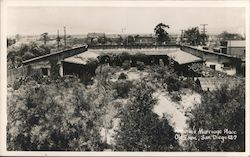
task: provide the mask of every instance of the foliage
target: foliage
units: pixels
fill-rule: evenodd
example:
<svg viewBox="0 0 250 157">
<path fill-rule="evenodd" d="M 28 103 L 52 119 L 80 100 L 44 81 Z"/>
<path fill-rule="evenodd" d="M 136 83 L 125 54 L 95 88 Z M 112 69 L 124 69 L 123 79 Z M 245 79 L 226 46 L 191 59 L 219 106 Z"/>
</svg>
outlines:
<svg viewBox="0 0 250 157">
<path fill-rule="evenodd" d="M 128 44 L 129 45 L 133 45 L 135 42 L 135 37 L 131 35 L 128 35 L 125 40 L 125 45 Z"/>
<path fill-rule="evenodd" d="M 182 98 L 179 92 L 173 92 L 171 96 L 171 100 L 175 102 L 178 102 L 182 100 Z"/>
<path fill-rule="evenodd" d="M 131 82 L 123 79 L 120 79 L 116 82 L 115 87 L 115 88 L 117 92 L 117 96 L 120 97 L 124 98 L 128 97 L 128 95 L 132 85 Z"/>
<path fill-rule="evenodd" d="M 29 52 L 25 52 L 25 53 L 22 57 L 23 62 L 24 61 L 35 57 L 35 55 L 33 53 Z"/>
<path fill-rule="evenodd" d="M 48 39 L 49 41 L 48 33 L 46 32 L 42 34 L 41 35 L 41 36 L 44 42 L 44 44 L 45 46 Z"/>
<path fill-rule="evenodd" d="M 127 79 L 128 76 L 124 73 L 121 73 L 118 78 L 119 79 Z"/>
<path fill-rule="evenodd" d="M 60 77 L 59 70 L 60 72 L 59 68 L 60 70 L 60 65 L 58 64 L 58 60 L 56 59 L 50 59 L 49 63 L 50 62 L 51 69 L 50 70 L 50 78 L 53 80 L 55 80 L 59 78 Z"/>
<path fill-rule="evenodd" d="M 130 69 L 131 65 L 129 60 L 125 60 L 122 64 L 122 68 L 125 70 L 126 70 Z"/>
<path fill-rule="evenodd" d="M 154 29 L 154 31 L 157 37 L 157 42 L 161 44 L 165 42 L 169 42 L 170 40 L 170 39 L 166 30 L 166 28 L 170 28 L 169 25 L 167 25 L 163 23 L 159 23 Z"/>
<path fill-rule="evenodd" d="M 191 28 L 187 30 L 184 32 L 184 36 L 187 40 L 188 43 L 194 46 L 200 45 L 201 41 L 201 35 L 199 31 L 199 28 L 198 27 L 195 27 Z"/>
<path fill-rule="evenodd" d="M 135 62 L 137 63 L 137 69 L 140 70 L 144 70 L 145 66 L 144 62 L 139 61 Z"/>
<path fill-rule="evenodd" d="M 164 83 L 168 84 L 167 85 L 167 90 L 170 92 L 175 91 L 179 91 L 181 87 L 181 82 L 176 74 L 172 74 L 170 75 L 164 79 Z"/>
<path fill-rule="evenodd" d="M 108 40 L 106 37 L 107 36 L 100 36 L 97 38 L 98 42 L 98 43 L 102 44 L 106 44 Z"/>
<path fill-rule="evenodd" d="M 233 130 L 237 132 L 237 136 L 236 140 L 226 140 L 223 142 L 220 140 L 207 140 L 193 141 L 190 145 L 188 149 L 190 150 L 207 151 L 245 151 L 245 84 L 243 81 L 242 83 L 232 88 L 229 88 L 228 85 L 224 85 L 220 88 L 212 92 L 203 93 L 202 100 L 201 104 L 196 106 L 195 108 L 191 110 L 191 116 L 188 122 L 190 128 L 192 128 L 197 131 L 200 129 L 209 130 L 222 130 L 226 129 Z"/>
<path fill-rule="evenodd" d="M 48 85 L 39 85 L 34 81 L 30 81 L 26 84 L 21 86 L 19 89 L 8 94 L 8 115 L 7 138 L 7 149 L 10 150 L 59 150 L 70 150 L 93 151 L 98 151 L 102 150 L 102 144 L 100 140 L 99 129 L 98 125 L 95 120 L 95 108 L 86 101 L 83 85 L 73 79 L 66 78 Z"/>
<path fill-rule="evenodd" d="M 244 40 L 244 37 L 242 35 L 235 33 L 230 33 L 226 31 L 223 32 L 217 36 L 223 40 Z"/>
<path fill-rule="evenodd" d="M 38 45 L 38 44 L 34 42 L 31 42 L 27 44 L 15 45 L 9 46 L 7 52 L 7 61 L 11 61 L 11 66 L 8 67 L 11 68 L 16 68 L 20 66 L 20 63 L 22 63 L 22 60 L 25 60 L 40 56 L 47 54 L 49 54 L 52 48 L 51 46 L 45 45 Z"/>
<path fill-rule="evenodd" d="M 147 86 L 145 82 L 140 82 L 135 84 L 135 88 L 133 88 L 129 96 L 130 101 L 127 105 L 122 111 L 121 116 L 120 114 L 121 120 L 119 126 L 119 130 L 116 131 L 117 133 L 115 137 L 116 142 L 115 149 L 119 151 L 166 151 L 175 150 L 178 146 L 177 142 L 174 137 L 174 133 L 173 129 L 169 124 L 166 118 L 159 119 L 158 115 L 151 111 L 156 103 L 156 99 L 152 97 L 153 91 L 149 86 Z"/>
<path fill-rule="evenodd" d="M 16 39 L 7 38 L 7 47 L 8 47 L 16 43 Z"/>
</svg>

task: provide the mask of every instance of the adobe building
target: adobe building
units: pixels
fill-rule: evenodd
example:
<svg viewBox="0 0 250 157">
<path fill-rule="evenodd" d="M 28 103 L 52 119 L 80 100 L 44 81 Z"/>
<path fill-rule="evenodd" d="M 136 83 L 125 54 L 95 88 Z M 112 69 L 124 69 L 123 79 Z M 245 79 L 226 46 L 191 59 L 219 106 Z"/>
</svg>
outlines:
<svg viewBox="0 0 250 157">
<path fill-rule="evenodd" d="M 227 54 L 238 58 L 245 59 L 245 53 L 246 45 L 245 40 L 225 40 L 227 41 L 222 41 L 221 44 L 221 53 Z"/>
<path fill-rule="evenodd" d="M 83 46 L 74 48 L 57 52 L 41 56 L 26 60 L 21 63 L 24 64 L 20 67 L 16 69 L 12 69 L 8 70 L 7 75 L 7 83 L 10 84 L 14 83 L 15 80 L 22 77 L 27 75 L 28 73 L 28 69 L 36 70 L 41 71 L 43 75 L 51 76 L 51 69 L 55 66 L 59 67 L 58 71 L 57 71 L 60 76 L 63 76 L 63 66 L 62 61 L 66 58 L 82 53 L 88 50 L 88 46 L 86 45 Z"/>
</svg>

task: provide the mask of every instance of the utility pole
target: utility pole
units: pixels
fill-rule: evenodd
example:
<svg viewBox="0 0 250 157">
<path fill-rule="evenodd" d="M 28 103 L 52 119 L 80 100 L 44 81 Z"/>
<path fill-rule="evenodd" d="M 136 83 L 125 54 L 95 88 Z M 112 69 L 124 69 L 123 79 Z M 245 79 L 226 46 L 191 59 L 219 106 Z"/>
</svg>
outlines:
<svg viewBox="0 0 250 157">
<path fill-rule="evenodd" d="M 57 48 L 59 49 L 60 40 L 59 31 L 58 29 L 57 32 L 57 39 L 56 37 L 57 43 Z"/>
<path fill-rule="evenodd" d="M 64 46 L 66 49 L 66 27 L 64 25 Z"/>
<path fill-rule="evenodd" d="M 185 29 L 184 31 L 182 28 L 181 33 L 181 42 L 183 42 L 184 34 Z"/>
<path fill-rule="evenodd" d="M 206 34 L 207 31 L 206 26 L 209 24 L 200 24 L 202 27 L 201 34 Z"/>
<path fill-rule="evenodd" d="M 201 33 L 202 35 L 202 43 L 204 46 L 207 39 L 206 33 L 207 31 L 206 26 L 209 24 L 200 24 L 202 27 Z"/>
</svg>

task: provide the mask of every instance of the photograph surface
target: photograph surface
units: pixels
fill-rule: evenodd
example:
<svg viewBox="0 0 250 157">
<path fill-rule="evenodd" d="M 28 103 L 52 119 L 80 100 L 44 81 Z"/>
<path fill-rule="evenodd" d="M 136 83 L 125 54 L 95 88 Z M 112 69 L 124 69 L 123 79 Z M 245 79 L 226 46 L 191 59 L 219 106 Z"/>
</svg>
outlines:
<svg viewBox="0 0 250 157">
<path fill-rule="evenodd" d="M 246 48 L 246 7 L 161 7 L 121 6 L 21 6 L 6 6 L 7 38 L 7 50 L 6 54 L 7 78 L 6 85 L 7 91 L 6 110 L 7 114 L 6 139 L 6 151 L 76 151 L 83 152 L 87 151 L 96 152 L 246 152 L 246 146 L 246 107 L 246 87 L 245 83 L 246 71 L 246 54 L 249 53 Z"/>
</svg>

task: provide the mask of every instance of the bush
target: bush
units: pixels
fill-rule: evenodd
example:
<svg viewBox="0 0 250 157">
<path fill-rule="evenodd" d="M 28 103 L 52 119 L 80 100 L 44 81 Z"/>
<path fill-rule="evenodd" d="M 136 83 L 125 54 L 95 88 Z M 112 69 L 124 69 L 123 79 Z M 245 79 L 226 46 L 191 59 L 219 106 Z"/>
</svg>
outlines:
<svg viewBox="0 0 250 157">
<path fill-rule="evenodd" d="M 13 84 L 12 87 L 14 90 L 18 90 L 23 83 L 23 79 L 21 78 L 17 79 L 16 79 Z"/>
<path fill-rule="evenodd" d="M 174 130 L 169 124 L 168 120 L 164 117 L 160 119 L 157 114 L 152 111 L 153 108 L 157 101 L 153 96 L 153 89 L 148 86 L 145 82 L 139 82 L 131 91 L 129 97 L 129 102 L 126 106 L 121 112 L 120 117 L 121 120 L 119 124 L 119 128 L 115 137 L 116 146 L 115 144 L 115 150 L 122 151 L 172 151 L 178 149 L 178 141 L 174 138 L 175 134 Z"/>
<path fill-rule="evenodd" d="M 29 52 L 24 52 L 26 53 L 22 56 L 22 60 L 27 60 L 35 57 L 35 55 L 33 53 Z"/>
<path fill-rule="evenodd" d="M 118 80 L 116 83 L 115 88 L 117 92 L 117 96 L 120 97 L 124 98 L 128 97 L 129 92 L 131 87 L 131 82 L 126 80 Z"/>
<path fill-rule="evenodd" d="M 99 132 L 100 128 L 96 118 L 97 113 L 96 112 L 95 107 L 91 108 L 90 102 L 88 102 L 84 96 L 84 85 L 70 78 L 66 78 L 63 80 L 56 80 L 59 82 L 54 82 L 48 85 L 39 85 L 35 83 L 31 84 L 31 81 L 24 86 L 21 86 L 18 90 L 8 94 L 7 102 L 8 110 L 7 141 L 7 149 L 10 151 L 29 151 L 27 150 L 36 151 L 74 151 L 99 151 L 103 150 L 102 144 Z M 69 86 L 65 85 L 69 83 Z"/>
<path fill-rule="evenodd" d="M 245 82 L 232 88 L 229 88 L 228 85 L 223 85 L 216 90 L 202 94 L 202 101 L 200 105 L 195 106 L 190 112 L 192 116 L 188 120 L 189 128 L 196 129 L 193 131 L 197 131 L 201 129 L 208 130 L 222 130 L 222 133 L 226 129 L 237 131 L 236 132 L 237 139 L 236 137 L 234 140 L 225 139 L 223 143 L 222 140 L 218 139 L 212 140 L 207 140 L 187 141 L 187 143 L 190 143 L 188 149 L 192 150 L 201 151 L 229 151 L 227 152 L 235 151 L 239 152 L 240 151 L 245 151 L 245 91 Z M 200 138 L 201 135 L 197 134 L 195 137 Z M 227 135 L 226 133 L 221 135 Z"/>
<path fill-rule="evenodd" d="M 144 62 L 137 61 L 137 69 L 140 70 L 144 70 L 145 66 Z"/>
<path fill-rule="evenodd" d="M 40 70 L 36 70 L 32 69 L 30 75 L 29 76 L 34 80 L 39 83 L 42 83 L 43 75 L 41 71 Z"/>
<path fill-rule="evenodd" d="M 165 77 L 164 83 L 168 84 L 167 85 L 167 90 L 170 92 L 175 91 L 179 91 L 181 87 L 181 81 L 177 78 L 179 77 L 173 74 L 171 75 L 169 75 L 166 79 Z"/>
<path fill-rule="evenodd" d="M 130 69 L 131 65 L 129 60 L 125 60 L 122 64 L 122 68 L 125 70 L 126 70 Z"/>
<path fill-rule="evenodd" d="M 174 100 L 172 101 L 177 102 L 182 100 L 182 98 L 179 92 L 174 92 L 173 94 L 172 92 L 171 100 Z"/>
<path fill-rule="evenodd" d="M 119 80 L 122 79 L 127 79 L 128 76 L 124 73 L 121 73 L 118 78 Z"/>
</svg>

